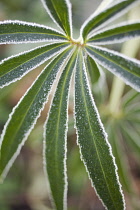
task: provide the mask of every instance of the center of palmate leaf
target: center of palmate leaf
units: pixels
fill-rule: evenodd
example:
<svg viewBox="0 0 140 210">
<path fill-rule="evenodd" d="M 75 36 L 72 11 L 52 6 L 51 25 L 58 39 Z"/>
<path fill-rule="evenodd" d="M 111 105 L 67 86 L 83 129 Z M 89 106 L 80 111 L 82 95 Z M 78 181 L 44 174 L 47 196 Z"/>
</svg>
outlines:
<svg viewBox="0 0 140 210">
<path fill-rule="evenodd" d="M 72 45 L 76 45 L 78 47 L 84 47 L 85 45 L 85 43 L 84 43 L 82 38 L 74 39 L 70 38 L 69 41 Z"/>
</svg>

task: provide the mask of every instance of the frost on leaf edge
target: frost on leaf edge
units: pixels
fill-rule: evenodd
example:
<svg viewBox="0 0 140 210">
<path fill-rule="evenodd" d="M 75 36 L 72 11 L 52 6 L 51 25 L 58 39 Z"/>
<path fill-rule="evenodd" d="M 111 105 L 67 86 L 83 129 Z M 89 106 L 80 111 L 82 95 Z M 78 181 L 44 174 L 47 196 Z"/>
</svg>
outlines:
<svg viewBox="0 0 140 210">
<path fill-rule="evenodd" d="M 112 148 L 111 145 L 108 140 L 108 136 L 105 130 L 102 122 L 97 108 L 93 97 L 92 95 L 90 86 L 87 73 L 86 70 L 85 62 L 84 61 L 84 57 L 83 59 L 83 64 L 84 70 L 83 68 L 84 73 L 87 83 L 87 85 L 89 92 L 90 97 L 96 112 L 98 119 L 98 121 L 104 134 L 104 138 L 106 142 L 106 143 L 108 146 L 109 153 L 112 158 L 113 164 L 114 164 L 116 179 L 117 182 L 119 187 L 119 190 L 122 196 L 123 206 L 124 204 L 124 210 L 126 206 L 123 192 L 121 182 L 120 184 L 118 173 L 118 168 L 115 161 L 115 158 L 112 152 Z M 86 171 L 91 182 L 91 184 L 95 191 L 99 199 L 102 203 L 105 208 L 106 210 L 107 208 L 104 203 L 102 199 L 101 199 L 99 194 L 98 194 L 94 185 L 94 183 L 91 178 L 86 164 L 83 158 L 83 156 L 81 150 L 81 146 L 79 144 L 78 139 L 79 139 L 78 130 L 76 125 L 76 121 L 75 104 L 75 96 L 74 98 L 74 105 L 73 109 L 74 115 L 74 128 L 76 129 L 77 141 L 76 141 L 78 146 L 79 146 L 80 154 L 80 158 L 84 164 L 84 165 L 86 169 Z M 75 87 L 74 89 L 74 96 L 75 94 Z M 75 79 L 75 74 L 74 76 L 74 81 Z M 74 83 L 75 85 L 75 82 Z"/>
</svg>

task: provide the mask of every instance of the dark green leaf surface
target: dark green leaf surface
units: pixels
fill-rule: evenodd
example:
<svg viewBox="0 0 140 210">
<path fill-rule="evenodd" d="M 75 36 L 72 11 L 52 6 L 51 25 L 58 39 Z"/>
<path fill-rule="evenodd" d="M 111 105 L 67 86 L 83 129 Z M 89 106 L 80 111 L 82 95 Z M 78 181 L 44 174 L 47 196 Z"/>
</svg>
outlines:
<svg viewBox="0 0 140 210">
<path fill-rule="evenodd" d="M 122 25 L 109 28 L 98 32 L 94 35 L 88 39 L 88 42 L 90 42 L 94 44 L 101 44 L 99 45 L 108 44 L 118 43 L 121 42 L 126 41 L 132 38 L 140 36 L 140 22 L 135 22 L 130 24 L 126 23 Z"/>
<path fill-rule="evenodd" d="M 72 32 L 71 29 L 72 31 L 71 20 L 71 6 L 69 0 L 42 0 L 43 3 L 48 13 L 54 21 L 55 22 L 62 28 L 68 37 L 70 37 Z"/>
<path fill-rule="evenodd" d="M 5 177 L 9 169 L 13 163 L 15 159 L 19 153 L 22 146 L 33 128 L 36 121 L 40 114 L 42 109 L 44 106 L 48 96 L 49 92 L 59 70 L 59 69 L 62 65 L 62 64 L 70 52 L 71 47 L 70 47 L 53 60 L 44 70 L 38 78 L 33 85 L 14 109 L 3 131 L 1 138 L 2 146 L 1 144 L 0 155 L 0 175 L 2 175 L 2 178 Z"/>
<path fill-rule="evenodd" d="M 11 44 L 26 43 L 50 41 L 62 41 L 62 40 L 66 41 L 66 40 L 65 36 L 61 33 L 51 28 L 44 26 L 38 24 L 25 22 L 21 21 L 1 21 L 0 24 L 0 44 Z"/>
<path fill-rule="evenodd" d="M 45 149 L 46 167 L 51 189 L 52 196 L 57 210 L 67 209 L 66 208 L 66 198 L 67 188 L 66 165 L 66 152 L 67 150 L 66 145 L 67 145 L 66 141 L 67 137 L 68 119 L 68 102 L 69 90 L 70 82 L 76 59 L 77 51 L 75 51 L 75 52 L 71 58 L 66 66 L 64 71 L 63 72 L 59 82 L 57 88 L 52 104 L 47 122 L 46 128 L 45 131 L 45 143 L 46 147 Z"/>
<path fill-rule="evenodd" d="M 86 167 L 92 182 L 92 183 L 105 206 L 110 210 L 124 210 L 124 204 L 122 194 L 116 172 L 116 169 L 111 151 L 109 144 L 107 140 L 107 137 L 102 124 L 100 120 L 98 112 L 90 91 L 87 79 L 84 62 L 81 54 L 80 53 L 77 63 L 75 78 L 75 116 L 76 126 L 78 137 L 78 143 L 80 147 L 82 160 L 84 161 Z"/>
<path fill-rule="evenodd" d="M 118 76 L 123 79 L 126 84 L 130 85 L 130 86 L 138 91 L 140 91 L 140 61 L 128 57 L 123 55 L 123 54 L 118 53 L 111 50 L 107 50 L 107 49 L 101 47 L 97 47 L 87 46 L 87 51 L 91 57 L 97 61 L 97 62 L 110 71 L 117 76 Z"/>
<path fill-rule="evenodd" d="M 87 56 L 86 62 L 88 73 L 89 71 L 89 74 L 92 84 L 95 84 L 97 81 L 98 83 L 98 81 L 100 77 L 100 72 L 96 63 L 90 56 Z"/>
<path fill-rule="evenodd" d="M 42 47 L 39 47 L 30 51 L 25 52 L 15 56 L 13 56 L 7 59 L 3 60 L 0 64 L 0 88 L 10 84 L 10 83 L 14 82 L 22 77 L 30 71 L 43 63 L 52 57 L 61 50 L 63 50 L 69 45 L 66 43 L 55 43 L 57 44 L 46 45 Z"/>
<path fill-rule="evenodd" d="M 117 18 L 118 17 L 120 12 L 127 12 L 131 5 L 136 2 L 139 2 L 139 0 L 128 0 L 122 1 L 124 0 L 118 0 L 120 1 L 115 1 L 115 3 L 108 7 L 103 10 L 97 14 L 96 13 L 87 20 L 83 25 L 81 29 L 81 33 L 84 39 L 86 39 L 87 36 L 89 32 L 90 32 L 98 27 L 106 24 L 113 19 Z"/>
</svg>

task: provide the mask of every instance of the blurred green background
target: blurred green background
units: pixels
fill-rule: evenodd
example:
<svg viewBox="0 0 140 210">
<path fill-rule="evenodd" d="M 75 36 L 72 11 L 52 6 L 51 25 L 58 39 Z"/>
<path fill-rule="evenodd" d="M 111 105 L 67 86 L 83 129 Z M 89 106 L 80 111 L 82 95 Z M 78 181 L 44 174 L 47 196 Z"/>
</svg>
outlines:
<svg viewBox="0 0 140 210">
<path fill-rule="evenodd" d="M 91 70 L 90 74 L 92 91 L 103 122 L 109 135 L 109 140 L 112 145 L 114 154 L 118 166 L 120 178 L 125 195 L 128 210 L 136 210 L 140 209 L 140 133 L 140 95 L 127 86 L 125 86 L 104 69 L 100 69 L 102 73 L 100 77 L 96 74 L 96 80 Z M 0 210 L 46 210 L 52 209 L 49 198 L 48 187 L 43 171 L 42 157 L 43 125 L 46 118 L 52 96 L 50 94 L 50 99 L 30 136 L 22 149 L 20 154 L 15 162 L 3 184 L 0 185 Z M 80 159 L 79 150 L 76 144 L 76 137 L 73 119 L 73 99 L 72 92 L 70 96 L 69 115 L 68 148 L 68 156 L 67 160 L 68 166 L 68 210 L 101 210 L 105 209 L 102 205 L 92 188 L 83 164 Z M 40 23 L 53 27 L 56 27 L 47 14 L 40 0 L 0 0 L 0 21 L 9 19 Z M 18 82 L 0 90 L 0 134 L 9 114 L 36 77 L 43 67 L 43 66 L 34 70 Z M 73 12 L 74 34 L 74 38 L 78 38 L 79 34 L 79 28 L 84 21 L 97 7 L 101 1 L 91 0 L 71 0 Z M 35 44 L 21 44 L 17 45 L 0 45 L 0 60 L 11 55 L 33 48 Z M 140 60 L 140 40 L 137 39 L 124 45 L 121 44 L 106 46 L 114 50 L 121 51 L 125 53 L 133 48 L 133 55 Z M 112 81 L 116 81 L 123 86 L 123 90 L 119 100 L 118 106 L 116 111 L 111 111 L 111 104 L 114 99 L 110 94 L 115 94 L 112 90 L 115 82 Z M 129 18 L 130 13 L 118 20 L 122 21 Z M 131 17 L 140 10 L 137 7 L 137 11 L 131 11 Z"/>
</svg>

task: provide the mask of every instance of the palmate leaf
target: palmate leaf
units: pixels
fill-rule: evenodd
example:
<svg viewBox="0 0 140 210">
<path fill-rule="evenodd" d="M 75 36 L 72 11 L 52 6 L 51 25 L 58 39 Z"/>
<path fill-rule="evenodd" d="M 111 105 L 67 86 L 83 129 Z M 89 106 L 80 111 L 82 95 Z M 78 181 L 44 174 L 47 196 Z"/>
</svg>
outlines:
<svg viewBox="0 0 140 210">
<path fill-rule="evenodd" d="M 46 61 L 51 58 L 56 54 L 65 49 L 68 45 L 67 43 L 57 43 L 53 44 L 47 45 L 40 47 L 38 47 L 30 51 L 24 52 L 15 56 L 13 56 L 7 59 L 4 59 L 0 64 L 0 88 L 4 87 L 4 86 L 8 85 L 13 82 L 20 79 L 26 74 L 33 69 L 37 67 Z"/>
<path fill-rule="evenodd" d="M 78 145 L 80 146 L 81 156 L 85 164 L 91 180 L 93 185 L 95 188 L 97 193 L 104 204 L 108 209 L 113 210 L 120 210 L 124 209 L 124 203 L 123 198 L 118 179 L 116 171 L 116 168 L 112 154 L 110 146 L 107 140 L 107 137 L 102 124 L 100 120 L 98 112 L 91 94 L 89 87 L 86 73 L 85 66 L 82 54 L 80 52 L 77 62 L 75 77 L 75 124 L 77 132 L 78 138 Z"/>
<path fill-rule="evenodd" d="M 121 14 L 118 14 L 124 12 L 122 13 L 129 11 L 127 10 L 133 6 L 131 5 L 140 1 L 138 0 L 117 0 L 119 1 L 115 1 L 115 3 L 110 5 L 109 7 L 105 8 L 105 10 L 101 10 L 97 15 L 96 13 L 91 16 L 82 26 L 81 31 L 81 35 L 84 39 L 84 40 L 86 39 L 88 34 L 93 30 L 94 30 L 98 27 L 105 25 L 116 18 Z"/>
<path fill-rule="evenodd" d="M 130 85 L 130 86 L 138 91 L 140 91 L 140 61 L 128 57 L 123 55 L 123 54 L 115 52 L 111 50 L 108 50 L 104 48 L 95 46 L 87 46 L 86 49 L 89 55 L 98 62 L 98 63 L 117 76 L 118 76 L 123 79 L 126 84 Z"/>
<path fill-rule="evenodd" d="M 22 43 L 45 42 L 52 42 L 56 44 L 46 45 L 1 61 L 0 78 L 0 85 L 2 87 L 21 78 L 26 73 L 47 60 L 55 56 L 39 76 L 31 87 L 13 110 L 3 130 L 0 142 L 0 174 L 3 179 L 19 153 L 21 148 L 34 126 L 46 102 L 52 86 L 58 74 L 59 69 L 62 73 L 54 97 L 48 118 L 45 124 L 44 143 L 44 148 L 45 168 L 49 179 L 51 192 L 53 199 L 55 208 L 59 210 L 66 209 L 66 193 L 67 189 L 66 164 L 66 138 L 68 115 L 68 104 L 69 88 L 73 70 L 76 63 L 75 84 L 75 124 L 78 136 L 78 143 L 80 147 L 81 155 L 93 185 L 106 208 L 110 210 L 123 210 L 125 206 L 120 184 L 117 175 L 117 170 L 109 143 L 93 99 L 89 87 L 86 71 L 87 69 L 94 82 L 99 80 L 101 71 L 97 70 L 101 65 L 107 68 L 116 75 L 120 75 L 127 83 L 137 90 L 140 90 L 140 73 L 139 69 L 140 65 L 138 61 L 134 60 L 115 52 L 100 47 L 92 46 L 87 41 L 95 43 L 113 42 L 119 39 L 119 41 L 126 40 L 123 35 L 129 35 L 129 38 L 139 36 L 139 23 L 128 24 L 128 27 L 121 25 L 114 28 L 107 28 L 97 32 L 101 27 L 116 18 L 121 14 L 127 12 L 130 7 L 134 3 L 139 2 L 139 0 L 112 0 L 104 1 L 105 7 L 101 7 L 82 25 L 80 41 L 73 40 L 72 31 L 71 6 L 69 0 L 41 0 L 53 20 L 63 31 L 62 33 L 53 29 L 42 25 L 18 21 L 8 21 L 0 22 L 0 44 L 10 43 L 15 44 Z M 81 51 L 76 48 L 80 48 L 85 52 L 84 57 Z M 74 48 L 70 45 L 78 46 Z M 94 77 L 92 71 L 95 73 Z"/>
<path fill-rule="evenodd" d="M 65 35 L 56 30 L 45 26 L 43 25 L 32 23 L 22 21 L 18 21 L 18 20 L 13 21 L 9 20 L 11 21 L 0 21 L 0 44 L 7 44 L 30 43 L 38 42 L 51 41 L 66 41 Z"/>
<path fill-rule="evenodd" d="M 6 175 L 9 169 L 13 163 L 18 154 L 19 154 L 20 150 L 35 124 L 37 119 L 39 116 L 46 102 L 52 85 L 60 68 L 71 51 L 71 47 L 70 47 L 64 51 L 49 64 L 40 75 L 38 78 L 20 101 L 13 110 L 10 116 L 8 121 L 5 126 L 3 132 L 1 136 L 0 145 L 0 174 L 3 179 Z"/>
<path fill-rule="evenodd" d="M 75 65 L 77 53 L 77 51 L 76 50 L 67 64 L 62 74 L 58 84 L 56 92 L 54 97 L 46 124 L 45 129 L 45 141 L 44 139 L 45 147 L 44 153 L 45 163 L 45 167 L 47 170 L 48 177 L 50 185 L 51 192 L 54 202 L 56 209 L 59 210 L 66 209 L 66 199 L 67 188 L 66 165 L 66 154 L 67 150 L 66 145 L 67 145 L 66 141 L 67 137 L 68 121 L 68 103 L 69 89 L 72 73 Z"/>
<path fill-rule="evenodd" d="M 120 25 L 107 28 L 103 30 L 99 31 L 93 35 L 88 39 L 88 42 L 94 44 L 98 44 L 103 45 L 117 43 L 126 41 L 132 38 L 134 38 L 140 36 L 140 22 L 131 23 L 127 23 L 127 22 Z"/>
<path fill-rule="evenodd" d="M 48 13 L 54 21 L 56 23 L 61 27 L 68 37 L 71 37 L 72 33 L 72 26 L 71 9 L 71 5 L 69 1 L 70 0 L 42 0 L 42 2 Z"/>
</svg>

